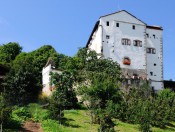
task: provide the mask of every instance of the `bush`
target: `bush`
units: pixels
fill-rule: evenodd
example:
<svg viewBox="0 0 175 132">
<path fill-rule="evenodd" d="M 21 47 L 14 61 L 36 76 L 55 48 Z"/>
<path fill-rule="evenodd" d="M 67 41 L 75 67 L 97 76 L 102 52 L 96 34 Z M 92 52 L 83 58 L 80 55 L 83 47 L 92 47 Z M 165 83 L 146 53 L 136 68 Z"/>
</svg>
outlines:
<svg viewBox="0 0 175 132">
<path fill-rule="evenodd" d="M 39 96 L 38 99 L 38 100 L 40 104 L 44 104 L 48 103 L 48 99 L 49 100 L 47 95 L 46 94 L 42 92 Z"/>
<path fill-rule="evenodd" d="M 49 119 L 50 115 L 49 111 L 45 109 L 42 109 L 40 105 L 32 103 L 33 104 L 29 104 L 28 106 L 28 110 L 31 116 L 31 119 L 37 122 L 43 121 L 44 120 Z"/>
<path fill-rule="evenodd" d="M 23 122 L 31 118 L 31 113 L 30 115 L 29 111 L 27 107 L 16 107 L 18 106 L 14 107 L 14 110 L 12 112 L 12 119 L 18 121 L 22 123 Z"/>
</svg>

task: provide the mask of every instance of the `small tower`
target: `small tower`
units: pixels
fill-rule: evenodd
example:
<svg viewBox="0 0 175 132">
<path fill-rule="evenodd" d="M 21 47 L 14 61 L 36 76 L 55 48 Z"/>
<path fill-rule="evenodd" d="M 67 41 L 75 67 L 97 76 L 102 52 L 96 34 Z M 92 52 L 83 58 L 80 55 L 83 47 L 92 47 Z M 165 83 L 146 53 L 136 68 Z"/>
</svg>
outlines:
<svg viewBox="0 0 175 132">
<path fill-rule="evenodd" d="M 43 67 L 42 74 L 42 83 L 43 87 L 42 92 L 49 96 L 49 94 L 50 96 L 53 90 L 53 85 L 51 83 L 51 78 L 50 73 L 53 72 L 51 73 L 56 73 L 61 74 L 62 72 L 62 71 L 55 68 L 55 63 L 52 59 L 51 57 L 50 57 L 47 62 L 45 66 Z"/>
</svg>

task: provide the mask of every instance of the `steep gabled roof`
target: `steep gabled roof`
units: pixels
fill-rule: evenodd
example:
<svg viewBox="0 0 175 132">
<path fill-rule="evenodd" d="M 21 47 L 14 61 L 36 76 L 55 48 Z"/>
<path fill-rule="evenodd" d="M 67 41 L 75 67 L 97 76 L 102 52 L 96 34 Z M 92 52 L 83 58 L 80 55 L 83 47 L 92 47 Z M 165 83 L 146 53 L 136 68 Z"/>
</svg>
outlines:
<svg viewBox="0 0 175 132">
<path fill-rule="evenodd" d="M 55 68 L 55 63 L 52 59 L 50 56 L 45 66 L 46 67 L 51 64 L 51 66 L 54 66 Z"/>
<path fill-rule="evenodd" d="M 90 42 L 94 32 L 96 31 L 99 25 L 99 21 L 97 21 L 92 31 L 90 36 L 86 45 L 86 49 L 88 46 L 88 45 Z"/>
<path fill-rule="evenodd" d="M 124 12 L 125 12 L 133 17 L 142 23 L 146 25 L 148 25 L 146 23 L 139 19 L 138 18 L 127 11 L 125 10 L 121 10 L 119 11 L 105 15 L 100 17 L 100 18 L 108 16 L 119 13 Z"/>
<path fill-rule="evenodd" d="M 162 30 L 163 30 L 163 28 L 158 26 L 150 26 L 148 25 L 144 22 L 133 15 L 127 11 L 126 10 L 123 10 L 119 11 L 109 14 L 102 16 L 100 18 L 112 15 L 122 12 L 125 12 L 139 21 L 144 24 L 145 24 L 148 29 Z M 86 49 L 88 46 L 88 45 L 90 42 L 94 32 L 96 31 L 98 27 L 100 22 L 98 21 L 97 21 L 92 31 L 90 36 L 86 45 Z"/>
</svg>

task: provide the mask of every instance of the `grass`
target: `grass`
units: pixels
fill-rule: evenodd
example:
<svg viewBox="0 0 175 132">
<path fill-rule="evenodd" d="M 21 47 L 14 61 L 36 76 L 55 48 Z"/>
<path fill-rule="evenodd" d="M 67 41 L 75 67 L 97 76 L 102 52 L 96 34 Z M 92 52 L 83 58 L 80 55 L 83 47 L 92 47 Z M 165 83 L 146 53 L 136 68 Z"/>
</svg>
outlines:
<svg viewBox="0 0 175 132">
<path fill-rule="evenodd" d="M 14 121 L 21 122 L 21 123 L 26 120 L 32 120 L 38 122 L 40 122 L 44 131 L 45 132 L 97 132 L 98 130 L 99 125 L 97 124 L 91 124 L 90 118 L 87 110 L 65 110 L 64 113 L 64 119 L 61 125 L 58 121 L 57 121 L 50 119 L 49 118 L 49 111 L 45 109 L 41 108 L 41 106 L 37 104 L 30 104 L 30 105 L 24 108 L 25 107 L 19 107 L 15 110 L 13 111 L 12 116 Z M 139 132 L 139 125 L 135 125 L 126 123 L 116 120 L 117 127 L 116 125 L 115 130 L 117 130 L 120 132 Z M 166 129 L 162 129 L 154 127 L 152 129 L 153 132 L 175 132 L 175 122 L 174 124 L 172 123 L 171 125 L 167 126 L 167 128 Z M 10 130 L 6 132 L 11 132 L 13 131 L 12 130 Z M 13 130 L 14 131 L 15 132 L 17 131 Z"/>
<path fill-rule="evenodd" d="M 90 119 L 87 111 L 83 110 L 66 110 L 65 113 L 65 120 L 64 125 L 61 125 L 56 122 L 52 120 L 50 120 L 46 122 L 45 121 L 43 125 L 44 131 L 45 132 L 97 132 L 98 130 L 99 125 L 90 123 Z M 135 125 L 126 123 L 116 120 L 117 127 L 116 125 L 115 130 L 117 130 L 120 132 L 139 132 L 139 125 Z M 153 132 L 173 132 L 175 131 L 175 127 L 167 127 L 166 129 L 162 129 L 154 127 L 152 129 Z M 46 128 L 48 129 L 45 129 Z"/>
</svg>

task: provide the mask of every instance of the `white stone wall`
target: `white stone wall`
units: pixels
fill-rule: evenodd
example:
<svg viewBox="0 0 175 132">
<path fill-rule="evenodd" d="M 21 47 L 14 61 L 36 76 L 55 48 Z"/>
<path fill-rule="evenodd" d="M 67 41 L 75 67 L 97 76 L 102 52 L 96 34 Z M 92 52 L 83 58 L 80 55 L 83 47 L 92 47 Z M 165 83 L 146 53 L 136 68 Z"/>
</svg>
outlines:
<svg viewBox="0 0 175 132">
<path fill-rule="evenodd" d="M 134 69 L 140 69 L 144 70 L 146 69 L 145 40 L 145 30 L 146 26 L 142 23 L 129 15 L 127 13 L 123 12 L 124 13 L 115 14 L 111 16 L 102 17 L 100 20 L 100 24 L 102 25 L 103 29 L 103 54 L 105 58 L 110 58 L 115 61 L 117 61 L 120 65 L 121 68 Z M 131 45 L 122 45 L 122 41 L 121 43 L 122 38 L 127 38 L 131 40 Z M 123 62 L 123 58 L 125 57 L 129 57 L 131 60 L 131 65 L 124 65 Z M 142 41 L 142 47 L 137 47 L 133 45 L 133 41 L 135 40 L 139 40 Z M 106 39 L 106 35 L 110 35 L 110 39 Z M 109 26 L 106 26 L 106 22 L 109 21 Z M 119 27 L 116 27 L 116 23 L 119 23 Z M 134 26 L 135 26 L 135 30 L 131 27 Z"/>
<path fill-rule="evenodd" d="M 43 90 L 42 90 L 45 94 L 49 96 L 52 92 L 52 88 L 55 86 L 51 85 L 50 86 L 51 78 L 50 74 L 51 72 L 60 74 L 63 72 L 58 70 L 52 69 L 51 64 L 49 65 L 45 68 L 43 68 L 42 74 L 42 78 Z"/>
<path fill-rule="evenodd" d="M 159 90 L 163 89 L 163 55 L 162 46 L 163 45 L 162 38 L 162 30 L 151 29 L 147 29 L 146 31 L 148 35 L 147 38 L 147 48 L 155 48 L 156 52 L 156 54 L 151 54 L 147 53 L 147 69 L 148 79 L 149 77 L 153 81 L 151 85 L 157 90 Z M 157 81 L 162 81 L 162 82 L 155 82 Z M 155 36 L 155 37 L 153 36 L 154 34 Z M 151 74 L 152 71 L 152 76 Z"/>
<path fill-rule="evenodd" d="M 92 37 L 91 44 L 90 43 L 89 47 L 91 50 L 95 50 L 97 52 L 95 53 L 101 54 L 102 44 L 102 26 L 99 26 L 98 28 L 94 33 Z"/>
<path fill-rule="evenodd" d="M 122 70 L 124 72 L 128 70 L 130 74 L 134 74 L 135 72 L 141 76 L 143 75 L 152 80 L 151 86 L 156 90 L 161 90 L 163 87 L 163 55 L 162 44 L 163 46 L 162 37 L 162 30 L 154 28 L 154 29 L 149 28 L 146 24 L 141 21 L 130 14 L 124 11 L 123 11 L 116 13 L 105 16 L 102 16 L 99 20 L 99 25 L 96 31 L 95 31 L 91 41 L 89 45 L 87 46 L 91 49 L 94 50 L 98 53 L 102 53 L 105 58 L 110 58 L 114 61 L 118 62 L 119 63 Z M 122 45 L 122 38 L 126 38 L 131 40 L 131 45 Z M 124 57 L 129 57 L 131 61 L 131 65 L 124 65 L 123 62 Z M 133 40 L 137 40 L 142 41 L 142 46 L 140 47 L 134 46 Z M 156 54 L 148 54 L 147 52 L 147 48 L 155 48 L 156 50 Z M 154 72 L 152 76 L 150 72 Z M 132 29 L 134 25 L 135 29 Z M 147 34 L 149 34 L 149 37 L 147 37 Z M 119 24 L 117 27 L 117 23 Z M 107 23 L 108 21 L 109 25 Z M 154 37 L 155 34 L 155 39 Z M 135 71 L 140 71 L 138 72 Z"/>
<path fill-rule="evenodd" d="M 51 65 L 50 65 L 45 68 L 43 68 L 42 75 L 42 84 L 44 85 L 49 83 L 50 81 L 50 75 L 49 75 L 51 71 Z"/>
</svg>

